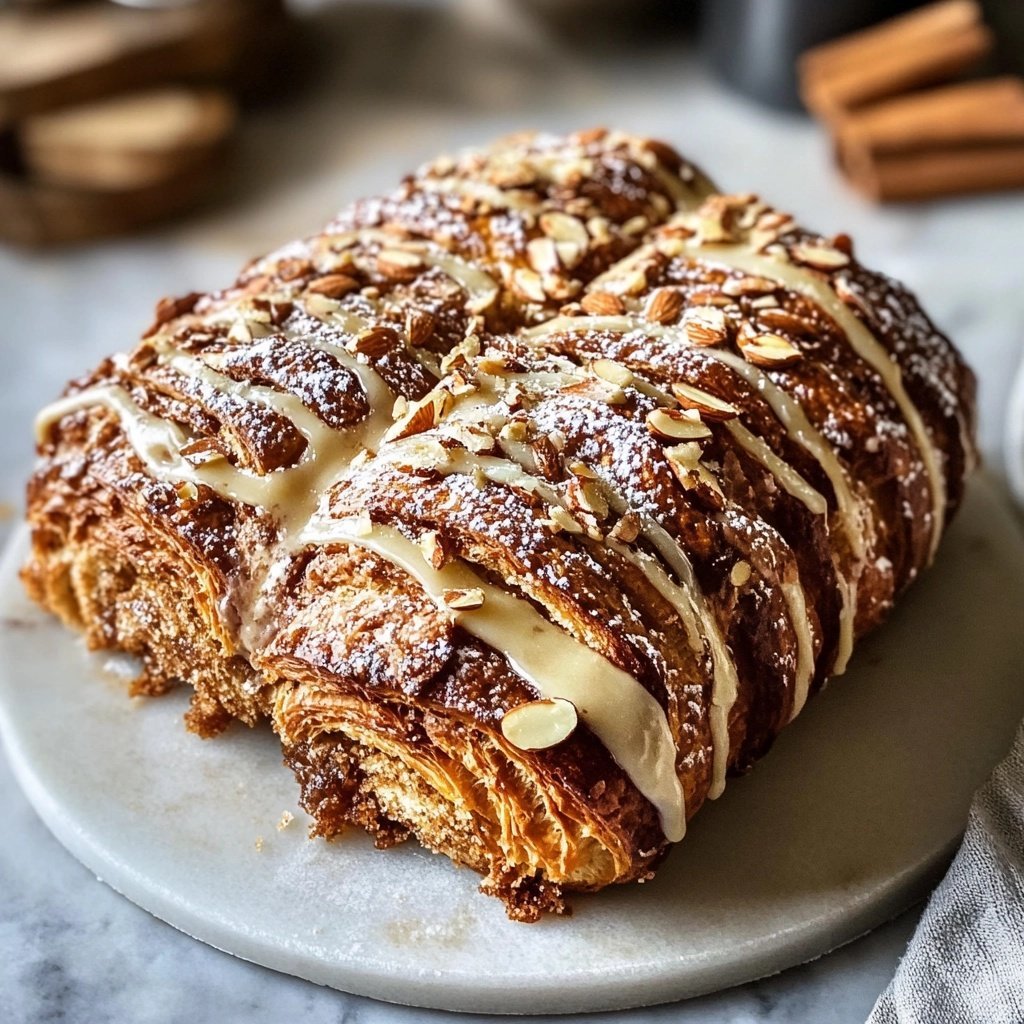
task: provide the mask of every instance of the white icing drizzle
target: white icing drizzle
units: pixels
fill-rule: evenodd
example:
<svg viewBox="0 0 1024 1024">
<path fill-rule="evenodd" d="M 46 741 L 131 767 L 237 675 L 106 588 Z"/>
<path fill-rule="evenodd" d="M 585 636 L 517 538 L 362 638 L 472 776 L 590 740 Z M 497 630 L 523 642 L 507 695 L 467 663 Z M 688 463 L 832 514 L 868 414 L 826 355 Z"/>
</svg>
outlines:
<svg viewBox="0 0 1024 1024">
<path fill-rule="evenodd" d="M 696 248 L 689 239 L 690 253 L 703 260 L 715 262 L 751 274 L 777 280 L 788 288 L 812 299 L 835 320 L 858 356 L 876 371 L 899 408 L 916 442 L 929 480 L 932 499 L 932 512 L 930 556 L 934 556 L 942 533 L 945 515 L 946 491 L 944 476 L 937 450 L 930 437 L 919 412 L 904 388 L 900 367 L 863 323 L 837 295 L 827 280 L 809 270 L 751 251 L 747 246 L 706 244 Z"/>
<path fill-rule="evenodd" d="M 752 433 L 736 419 L 726 421 L 725 427 L 741 447 L 749 453 L 775 477 L 787 492 L 800 501 L 815 515 L 827 515 L 828 509 L 827 502 L 823 495 L 808 483 L 804 477 L 775 453 L 761 437 Z"/>
<path fill-rule="evenodd" d="M 561 698 L 572 702 L 583 719 L 637 788 L 657 809 L 666 838 L 674 843 L 685 835 L 685 797 L 677 774 L 675 743 L 662 708 L 636 679 L 541 615 L 530 602 L 485 581 L 464 563 L 454 560 L 438 570 L 428 564 L 418 546 L 396 530 L 375 524 L 369 534 L 353 529 L 351 521 L 326 519 L 317 515 L 299 535 L 303 541 L 316 544 L 345 543 L 373 551 L 414 577 L 438 608 L 452 616 L 459 626 L 504 655 L 517 673 L 532 684 L 543 698 Z M 444 601 L 445 590 L 480 590 L 485 599 L 479 608 L 452 611 Z"/>
<path fill-rule="evenodd" d="M 795 632 L 797 641 L 797 660 L 792 707 L 788 721 L 792 721 L 798 715 L 805 705 L 814 671 L 814 649 L 803 587 L 797 582 L 782 582 L 780 589 L 787 604 L 789 616 Z"/>
</svg>

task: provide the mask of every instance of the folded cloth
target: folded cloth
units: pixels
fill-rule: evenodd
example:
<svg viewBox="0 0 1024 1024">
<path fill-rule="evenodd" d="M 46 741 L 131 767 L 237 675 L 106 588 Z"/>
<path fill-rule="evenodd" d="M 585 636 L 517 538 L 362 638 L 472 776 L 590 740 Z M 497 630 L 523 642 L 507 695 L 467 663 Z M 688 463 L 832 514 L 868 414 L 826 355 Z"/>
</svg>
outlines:
<svg viewBox="0 0 1024 1024">
<path fill-rule="evenodd" d="M 974 797 L 963 843 L 942 883 L 935 889 L 892 981 L 876 1003 L 867 1024 L 1021 1024 L 1024 1020 L 1024 727 L 1022 723 L 1010 753 Z"/>
</svg>

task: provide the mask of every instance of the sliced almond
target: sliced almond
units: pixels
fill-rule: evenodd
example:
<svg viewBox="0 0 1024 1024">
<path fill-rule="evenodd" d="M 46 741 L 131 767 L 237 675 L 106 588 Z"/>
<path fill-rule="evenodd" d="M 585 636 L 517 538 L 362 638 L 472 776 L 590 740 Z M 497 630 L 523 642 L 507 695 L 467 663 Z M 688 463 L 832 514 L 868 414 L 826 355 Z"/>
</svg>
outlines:
<svg viewBox="0 0 1024 1024">
<path fill-rule="evenodd" d="M 485 601 L 485 596 L 483 590 L 479 588 L 469 589 L 451 589 L 443 591 L 443 601 L 450 610 L 457 611 L 470 611 L 482 607 Z"/>
<path fill-rule="evenodd" d="M 565 276 L 560 272 L 542 274 L 542 286 L 546 294 L 553 299 L 560 301 L 564 301 L 573 297 L 580 291 L 582 286 L 579 281 Z"/>
<path fill-rule="evenodd" d="M 674 382 L 671 386 L 671 390 L 682 407 L 697 411 L 703 419 L 711 421 L 725 421 L 738 416 L 738 410 L 734 405 L 703 390 L 682 382 Z"/>
<path fill-rule="evenodd" d="M 242 345 L 251 343 L 253 339 L 252 333 L 245 319 L 240 317 L 234 321 L 228 332 L 227 337 L 229 341 Z"/>
<path fill-rule="evenodd" d="M 849 255 L 837 248 L 822 244 L 815 244 L 804 242 L 797 242 L 790 249 L 790 254 L 795 261 L 810 267 L 824 271 L 832 271 L 848 266 L 850 262 Z"/>
<path fill-rule="evenodd" d="M 589 245 L 589 234 L 584 223 L 572 215 L 558 211 L 546 211 L 539 216 L 539 225 L 544 234 L 558 242 L 567 242 L 575 244 L 582 251 L 586 251 Z"/>
<path fill-rule="evenodd" d="M 687 310 L 683 319 L 683 327 L 690 342 L 700 346 L 713 346 L 721 344 L 727 340 L 729 334 L 727 317 L 721 309 L 710 306 L 694 306 Z"/>
<path fill-rule="evenodd" d="M 781 335 L 769 333 L 762 333 L 739 339 L 739 347 L 745 358 L 755 365 L 770 368 L 775 368 L 791 365 L 802 358 L 802 352 Z"/>
<path fill-rule="evenodd" d="M 426 561 L 436 570 L 441 570 L 450 559 L 451 555 L 447 545 L 443 540 L 438 532 L 433 530 L 423 533 L 418 539 L 418 544 Z"/>
<path fill-rule="evenodd" d="M 500 440 L 516 443 L 525 442 L 529 429 L 527 421 L 520 419 L 513 419 L 503 425 L 498 435 Z"/>
<path fill-rule="evenodd" d="M 684 412 L 670 409 L 658 408 L 651 411 L 646 418 L 648 428 L 652 434 L 664 440 L 687 441 L 697 440 L 711 436 L 711 430 L 700 419 L 689 416 Z"/>
<path fill-rule="evenodd" d="M 630 218 L 622 224 L 621 229 L 624 234 L 631 236 L 640 235 L 649 227 L 649 221 L 647 217 L 643 215 L 638 215 Z"/>
<path fill-rule="evenodd" d="M 437 387 L 422 399 L 414 403 L 408 404 L 405 411 L 388 430 L 383 437 L 384 441 L 394 441 L 417 434 L 436 427 L 450 409 L 453 401 L 451 393 L 445 388 Z"/>
<path fill-rule="evenodd" d="M 421 347 L 432 338 L 436 324 L 436 317 L 430 312 L 423 310 L 409 310 L 406 316 L 405 326 L 410 345 L 414 347 Z"/>
<path fill-rule="evenodd" d="M 623 293 L 631 295 L 639 295 L 647 289 L 648 285 L 648 280 L 644 268 L 636 268 L 625 277 L 621 282 L 621 288 Z"/>
<path fill-rule="evenodd" d="M 195 504 L 199 497 L 199 493 L 196 484 L 190 481 L 183 481 L 176 489 L 176 496 L 183 505 L 190 506 Z"/>
<path fill-rule="evenodd" d="M 534 270 L 543 275 L 558 272 L 561 266 L 556 244 L 550 237 L 538 237 L 527 243 L 527 258 Z"/>
<path fill-rule="evenodd" d="M 634 375 L 626 366 L 613 360 L 601 358 L 593 361 L 589 365 L 590 370 L 597 376 L 610 383 L 622 388 L 630 386 L 634 380 Z"/>
<path fill-rule="evenodd" d="M 676 288 L 663 287 L 655 290 L 652 294 L 645 310 L 645 317 L 650 321 L 664 325 L 674 323 L 678 318 L 683 306 L 683 296 Z"/>
<path fill-rule="evenodd" d="M 598 291 L 585 294 L 580 301 L 581 308 L 589 314 L 595 316 L 615 316 L 622 315 L 625 311 L 625 307 L 620 298 L 608 292 Z"/>
<path fill-rule="evenodd" d="M 587 250 L 580 247 L 577 243 L 569 241 L 560 241 L 555 243 L 555 247 L 559 260 L 564 267 L 571 269 L 578 265 Z"/>
<path fill-rule="evenodd" d="M 310 282 L 305 289 L 307 293 L 319 294 L 331 298 L 339 298 L 359 288 L 360 284 L 358 280 L 346 274 L 330 274 L 318 278 Z"/>
<path fill-rule="evenodd" d="M 398 334 L 393 328 L 382 325 L 377 325 L 359 332 L 346 346 L 349 351 L 372 358 L 378 358 L 400 347 L 401 340 Z"/>
<path fill-rule="evenodd" d="M 674 474 L 684 488 L 691 489 L 702 486 L 718 497 L 722 497 L 721 487 L 717 479 L 700 460 L 700 448 L 696 442 L 686 442 L 663 450 Z"/>
<path fill-rule="evenodd" d="M 597 473 L 592 467 L 585 463 L 577 460 L 570 463 L 567 468 L 575 476 L 590 480 L 600 479 Z"/>
<path fill-rule="evenodd" d="M 837 295 L 844 303 L 859 312 L 864 319 L 870 321 L 873 313 L 866 300 L 858 293 L 852 290 L 846 281 L 842 278 L 837 278 L 834 283 L 834 288 Z"/>
<path fill-rule="evenodd" d="M 547 749 L 564 741 L 573 733 L 578 723 L 578 713 L 574 703 L 559 697 L 522 704 L 506 713 L 500 722 L 504 738 L 520 749 L 527 750 Z"/>
<path fill-rule="evenodd" d="M 751 275 L 745 275 L 738 278 L 727 278 L 722 285 L 722 292 L 732 297 L 765 295 L 776 291 L 780 287 L 777 282 L 767 278 Z"/>
<path fill-rule="evenodd" d="M 517 268 L 512 275 L 512 287 L 526 300 L 540 304 L 546 303 L 548 297 L 545 291 L 541 275 L 528 268 Z"/>
<path fill-rule="evenodd" d="M 562 476 L 562 461 L 557 447 L 549 435 L 542 435 L 531 443 L 531 449 L 538 474 L 548 480 L 559 480 Z"/>
<path fill-rule="evenodd" d="M 318 293 L 307 293 L 304 302 L 305 311 L 311 316 L 324 321 L 339 310 L 339 305 L 337 300 Z"/>
<path fill-rule="evenodd" d="M 583 526 L 562 506 L 549 506 L 547 524 L 555 533 L 564 532 L 571 534 L 580 534 L 584 532 Z"/>
<path fill-rule="evenodd" d="M 401 249 L 382 249 L 377 256 L 377 267 L 385 276 L 401 278 L 408 277 L 423 266 L 422 257 L 416 253 Z"/>
<path fill-rule="evenodd" d="M 758 322 L 771 331 L 783 331 L 798 337 L 813 337 L 816 332 L 814 326 L 802 318 L 783 309 L 765 309 L 758 312 L 757 317 Z"/>
<path fill-rule="evenodd" d="M 632 544 L 638 537 L 640 533 L 640 519 L 634 512 L 626 512 L 616 523 L 608 535 L 610 539 L 625 544 Z"/>
<path fill-rule="evenodd" d="M 599 244 L 605 244 L 611 241 L 610 224 L 607 218 L 600 216 L 596 216 L 589 218 L 586 222 L 586 228 L 589 235 Z"/>
<path fill-rule="evenodd" d="M 740 587 L 749 581 L 752 572 L 750 564 L 744 560 L 740 560 L 733 564 L 730 573 L 730 581 L 734 587 Z"/>
<path fill-rule="evenodd" d="M 577 477 L 573 477 L 569 482 L 567 490 L 570 501 L 575 508 L 592 515 L 599 520 L 607 518 L 609 511 L 609 506 L 597 483 L 592 480 L 584 481 Z"/>
<path fill-rule="evenodd" d="M 670 259 L 674 259 L 682 255 L 685 251 L 686 245 L 682 238 L 674 235 L 657 238 L 654 244 L 658 252 Z"/>
</svg>

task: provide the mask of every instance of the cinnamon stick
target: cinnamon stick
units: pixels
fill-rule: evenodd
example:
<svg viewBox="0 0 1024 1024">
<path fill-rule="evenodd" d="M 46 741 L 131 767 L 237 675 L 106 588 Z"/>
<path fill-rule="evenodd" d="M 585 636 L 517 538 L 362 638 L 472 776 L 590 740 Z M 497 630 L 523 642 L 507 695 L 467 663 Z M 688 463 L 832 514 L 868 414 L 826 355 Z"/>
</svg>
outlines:
<svg viewBox="0 0 1024 1024">
<path fill-rule="evenodd" d="M 945 80 L 970 67 L 992 50 L 993 34 L 983 21 L 980 6 L 973 0 L 943 0 L 877 26 L 810 50 L 800 58 L 801 97 L 809 110 L 827 119 L 834 119 L 855 108 L 911 89 Z"/>
<path fill-rule="evenodd" d="M 884 101 L 845 116 L 833 126 L 839 160 L 844 165 L 851 159 L 876 158 L 882 154 L 948 147 L 961 148 L 975 145 L 1024 142 L 1024 80 L 1013 75 L 957 84 Z"/>
<path fill-rule="evenodd" d="M 913 201 L 952 195 L 1024 187 L 1024 142 L 1015 144 L 978 146 L 966 149 L 951 148 L 926 151 L 888 154 L 850 168 L 848 174 L 851 183 L 868 197 L 878 201 Z"/>
<path fill-rule="evenodd" d="M 836 154 L 841 168 L 857 189 L 878 200 L 927 198 L 935 196 L 1024 185 L 1024 80 L 1009 77 L 960 84 L 883 102 L 845 117 L 835 127 Z"/>
</svg>

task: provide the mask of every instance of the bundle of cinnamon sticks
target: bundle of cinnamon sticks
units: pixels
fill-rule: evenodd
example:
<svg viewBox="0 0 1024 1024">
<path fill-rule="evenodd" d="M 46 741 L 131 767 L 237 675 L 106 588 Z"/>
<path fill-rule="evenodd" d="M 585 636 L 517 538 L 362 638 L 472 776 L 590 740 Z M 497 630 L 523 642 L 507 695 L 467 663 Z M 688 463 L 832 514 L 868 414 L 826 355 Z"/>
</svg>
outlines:
<svg viewBox="0 0 1024 1024">
<path fill-rule="evenodd" d="M 1011 76 L 951 82 L 954 77 L 970 71 L 992 50 L 993 37 L 975 0 L 941 0 L 883 24 L 810 50 L 800 60 L 801 91 L 806 107 L 823 121 L 832 136 L 838 165 L 854 187 L 875 200 L 915 200 L 960 193 L 1024 187 L 1024 80 Z"/>
</svg>

